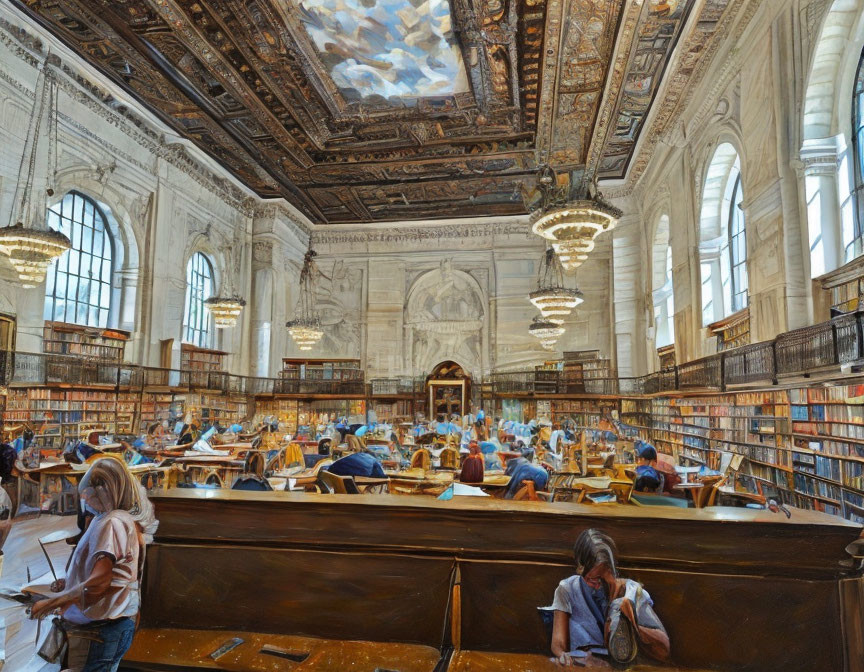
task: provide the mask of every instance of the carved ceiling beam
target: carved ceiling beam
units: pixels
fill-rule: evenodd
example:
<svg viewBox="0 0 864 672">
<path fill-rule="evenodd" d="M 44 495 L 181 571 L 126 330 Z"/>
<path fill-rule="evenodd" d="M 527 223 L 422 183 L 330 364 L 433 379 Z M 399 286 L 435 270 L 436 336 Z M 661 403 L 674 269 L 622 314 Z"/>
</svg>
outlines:
<svg viewBox="0 0 864 672">
<path fill-rule="evenodd" d="M 312 163 L 310 157 L 266 106 L 235 71 L 232 64 L 217 50 L 191 21 L 185 11 L 173 0 L 147 0 L 147 4 L 162 17 L 165 22 L 172 27 L 173 32 L 190 51 L 194 56 L 203 60 L 209 72 L 240 101 L 244 102 L 247 108 L 280 145 L 282 149 L 290 155 L 297 167 L 309 167 Z M 231 33 L 224 28 L 226 36 Z M 179 69 L 179 63 L 173 66 Z"/>
<path fill-rule="evenodd" d="M 124 19 L 115 13 L 116 5 L 112 0 L 97 0 L 101 9 L 97 16 L 87 8 L 93 3 L 86 0 L 69 0 L 65 9 L 82 15 L 82 24 L 93 32 L 100 25 L 106 43 L 128 57 L 128 62 L 135 63 L 144 71 L 153 70 L 171 87 L 191 103 L 196 113 L 190 117 L 196 118 L 203 113 L 204 127 L 213 122 L 216 137 L 222 135 L 219 140 L 241 154 L 240 162 L 257 178 L 259 171 L 275 182 L 278 193 L 287 198 L 310 218 L 320 220 L 324 219 L 314 202 L 291 182 L 282 170 L 272 164 L 255 143 L 237 130 L 214 104 L 207 98 L 148 41 L 140 37 Z M 99 61 L 93 53 L 89 53 L 91 64 L 139 99 L 165 123 L 185 136 L 191 131 L 167 110 L 146 100 L 105 63 Z M 60 18 L 49 14 L 43 15 L 22 0 L 11 0 L 13 4 L 38 24 L 52 31 L 73 50 L 80 53 L 82 41 L 52 22 Z M 214 147 L 198 142 L 199 146 L 243 181 L 249 184 L 226 159 L 224 152 L 220 155 Z M 256 186 L 248 185 L 264 195 Z"/>
<path fill-rule="evenodd" d="M 614 121 L 613 114 L 618 104 L 627 67 L 637 46 L 636 34 L 639 23 L 645 19 L 652 4 L 651 2 L 629 2 L 621 21 L 612 62 L 608 72 L 600 108 L 586 156 L 585 165 L 585 178 L 591 180 L 595 176 L 610 123 Z"/>
<path fill-rule="evenodd" d="M 255 49 L 240 37 L 245 35 L 251 37 L 255 30 L 260 35 L 262 31 L 255 23 L 249 3 L 244 0 L 227 0 L 217 8 L 212 3 L 201 0 L 201 5 L 208 9 L 211 17 L 217 21 L 223 32 L 233 45 L 254 68 L 256 74 L 266 86 L 268 93 L 276 98 L 307 136 L 309 141 L 319 149 L 323 149 L 325 141 L 331 134 L 320 107 L 300 96 L 302 103 L 298 105 L 298 97 L 290 97 L 284 82 L 277 81 L 271 74 L 270 68 Z M 266 6 L 254 5 L 256 9 L 272 23 L 275 34 L 283 18 L 282 14 Z M 279 40 L 276 45 L 267 44 L 267 48 L 277 53 L 281 50 L 288 52 L 293 50 L 281 34 L 269 35 L 270 40 Z M 291 71 L 289 76 L 294 87 L 301 88 L 303 85 Z M 233 18 L 231 24 L 227 23 L 226 16 Z"/>
</svg>

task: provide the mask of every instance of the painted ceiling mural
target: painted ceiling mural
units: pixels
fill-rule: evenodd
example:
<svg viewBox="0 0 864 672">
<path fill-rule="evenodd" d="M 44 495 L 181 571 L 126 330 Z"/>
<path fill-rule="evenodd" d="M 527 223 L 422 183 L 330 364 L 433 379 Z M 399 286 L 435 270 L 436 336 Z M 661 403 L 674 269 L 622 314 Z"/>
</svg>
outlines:
<svg viewBox="0 0 864 672">
<path fill-rule="evenodd" d="M 395 104 L 416 104 L 416 99 L 468 92 L 469 88 L 461 54 L 453 32 L 451 13 L 448 0 L 426 0 L 420 4 L 407 0 L 301 0 L 299 6 L 304 16 L 304 26 L 315 44 L 320 60 L 345 99 L 360 100 L 376 97 L 386 99 Z"/>
<path fill-rule="evenodd" d="M 607 178 L 624 176 L 667 64 L 695 0 L 427 0 L 12 0 L 156 113 L 167 124 L 202 148 L 262 197 L 284 197 L 316 223 L 352 223 L 526 213 L 526 196 L 535 186 L 538 166 L 547 162 L 563 171 L 586 169 Z"/>
</svg>

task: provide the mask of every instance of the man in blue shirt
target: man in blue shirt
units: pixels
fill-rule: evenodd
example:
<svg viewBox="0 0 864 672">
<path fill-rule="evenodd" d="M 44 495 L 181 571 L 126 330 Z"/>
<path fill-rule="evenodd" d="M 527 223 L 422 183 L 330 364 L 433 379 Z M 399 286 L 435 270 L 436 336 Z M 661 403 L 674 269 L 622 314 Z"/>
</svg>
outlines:
<svg viewBox="0 0 864 672">
<path fill-rule="evenodd" d="M 531 463 L 525 456 L 509 460 L 505 470 L 505 474 L 511 477 L 506 491 L 504 497 L 506 499 L 513 499 L 516 494 L 522 487 L 525 480 L 530 480 L 534 482 L 535 490 L 540 491 L 544 490 L 548 482 L 548 472 L 542 467 Z"/>
<path fill-rule="evenodd" d="M 358 476 L 386 478 L 382 465 L 370 454 L 366 452 L 359 452 L 347 455 L 337 460 L 326 469 L 332 473 L 341 476 Z"/>
</svg>

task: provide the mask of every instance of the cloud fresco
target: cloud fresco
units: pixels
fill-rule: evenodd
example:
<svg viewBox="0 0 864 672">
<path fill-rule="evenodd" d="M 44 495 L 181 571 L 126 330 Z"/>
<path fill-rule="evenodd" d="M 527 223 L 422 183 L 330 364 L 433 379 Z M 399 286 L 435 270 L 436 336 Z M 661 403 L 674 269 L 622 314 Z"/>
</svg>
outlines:
<svg viewBox="0 0 864 672">
<path fill-rule="evenodd" d="M 377 96 L 409 102 L 413 98 L 447 95 L 468 91 L 468 83 L 460 51 L 453 34 L 448 0 L 299 0 L 298 6 L 306 28 L 334 82 L 350 102 Z"/>
</svg>

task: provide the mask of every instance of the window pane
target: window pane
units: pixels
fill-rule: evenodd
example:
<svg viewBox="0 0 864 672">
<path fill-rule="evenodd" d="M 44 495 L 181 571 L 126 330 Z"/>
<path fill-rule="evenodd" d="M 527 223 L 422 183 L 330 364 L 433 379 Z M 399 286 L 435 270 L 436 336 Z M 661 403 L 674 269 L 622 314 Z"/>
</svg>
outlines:
<svg viewBox="0 0 864 672">
<path fill-rule="evenodd" d="M 96 203 L 81 193 L 71 192 L 64 197 L 62 202 L 47 214 L 49 227 L 57 228 L 69 236 L 72 246 L 49 271 L 46 285 L 45 314 L 52 314 L 54 319 L 79 323 L 90 326 L 107 326 L 107 318 L 111 295 L 110 289 L 111 273 L 111 245 L 103 214 Z M 63 297 L 70 299 L 68 310 Z M 58 218 L 58 212 L 62 213 L 62 217 Z M 100 279 L 104 281 L 104 291 Z"/>
<path fill-rule="evenodd" d="M 210 263 L 202 253 L 195 253 L 189 260 L 187 264 L 187 286 L 183 326 L 183 340 L 204 347 L 210 347 L 210 316 L 205 307 L 204 301 L 211 296 L 212 270 Z"/>
</svg>

